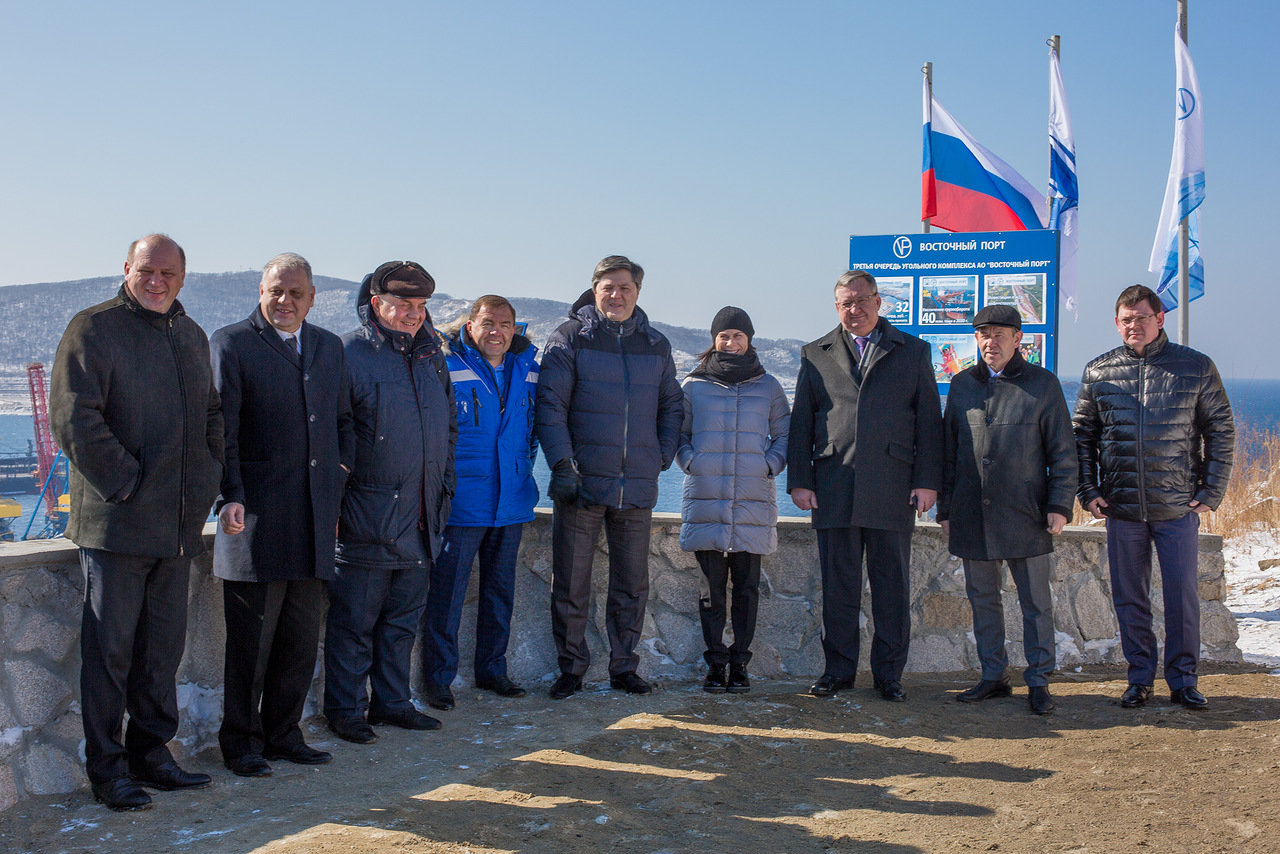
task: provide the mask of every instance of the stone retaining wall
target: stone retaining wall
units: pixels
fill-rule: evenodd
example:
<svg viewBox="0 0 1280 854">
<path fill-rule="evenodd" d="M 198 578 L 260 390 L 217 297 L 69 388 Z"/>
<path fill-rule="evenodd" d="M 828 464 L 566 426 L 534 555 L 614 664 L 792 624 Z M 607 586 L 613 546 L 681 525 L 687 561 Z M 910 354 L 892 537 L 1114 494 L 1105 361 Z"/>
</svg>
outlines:
<svg viewBox="0 0 1280 854">
<path fill-rule="evenodd" d="M 79 631 L 83 582 L 75 548 L 65 541 L 0 544 L 0 811 L 27 796 L 69 792 L 86 785 L 79 701 Z M 822 671 L 820 588 L 815 539 L 806 520 L 783 520 L 779 526 L 779 551 L 763 560 L 758 624 L 751 670 L 756 677 L 815 676 Z M 679 516 L 655 513 L 650 558 L 651 590 L 641 647 L 641 673 L 662 682 L 700 679 L 702 646 L 697 614 L 700 574 L 692 554 L 679 549 Z M 1097 528 L 1070 528 L 1058 540 L 1053 579 L 1059 669 L 1123 661 L 1109 589 L 1104 532 Z M 914 536 L 911 573 L 913 635 L 907 670 L 946 672 L 978 669 L 961 562 L 948 554 L 938 525 L 921 524 Z M 223 631 L 220 582 L 211 576 L 208 555 L 192 565 L 187 648 L 177 679 L 182 726 L 172 746 L 177 757 L 214 745 L 221 715 Z M 538 519 L 526 527 L 517 572 L 515 617 L 508 659 L 511 678 L 534 690 L 546 690 L 557 671 L 549 618 L 550 514 L 540 510 Z M 1240 662 L 1235 622 L 1223 602 L 1225 594 L 1221 537 L 1200 535 L 1200 573 L 1203 657 L 1210 662 Z M 588 680 L 606 679 L 608 655 L 603 626 L 607 564 L 602 542 L 597 554 L 589 641 L 593 660 Z M 1020 614 L 1011 581 L 1006 576 L 1005 613 L 1012 666 L 1023 667 Z M 471 684 L 475 593 L 474 573 L 463 622 L 461 684 Z M 869 594 L 863 593 L 863 648 L 869 648 Z M 1163 636 L 1158 572 L 1154 577 L 1157 634 Z M 318 671 L 307 713 L 315 713 L 322 675 Z"/>
</svg>

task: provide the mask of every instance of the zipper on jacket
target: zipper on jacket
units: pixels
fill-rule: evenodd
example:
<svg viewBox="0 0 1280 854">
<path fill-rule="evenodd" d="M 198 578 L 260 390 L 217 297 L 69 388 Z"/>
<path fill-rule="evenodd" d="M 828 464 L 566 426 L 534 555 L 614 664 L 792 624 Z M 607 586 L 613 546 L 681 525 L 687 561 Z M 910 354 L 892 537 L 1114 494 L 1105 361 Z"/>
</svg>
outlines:
<svg viewBox="0 0 1280 854">
<path fill-rule="evenodd" d="M 619 324 L 617 332 L 618 350 L 622 366 L 624 397 L 623 415 L 624 417 L 622 441 L 622 464 L 620 473 L 618 509 L 622 510 L 626 477 L 625 472 L 629 426 L 629 398 L 630 394 L 629 375 L 622 344 L 623 340 L 622 326 Z"/>
<path fill-rule="evenodd" d="M 427 482 L 427 456 L 425 452 L 426 444 L 426 428 L 422 416 L 422 401 L 417 386 L 413 352 L 409 351 L 405 356 L 405 363 L 415 401 L 415 411 L 419 425 L 419 441 L 423 450 L 418 493 L 419 511 L 418 525 L 420 530 L 430 531 L 426 514 L 425 490 Z M 426 549 L 430 554 L 430 545 Z"/>
<path fill-rule="evenodd" d="M 171 315 L 167 324 L 167 337 L 174 360 L 178 379 L 182 417 L 182 447 L 180 479 L 180 492 L 178 510 L 179 557 L 183 557 L 185 548 L 184 533 L 187 462 L 188 432 L 187 397 L 181 361 L 174 339 L 174 319 Z"/>
<path fill-rule="evenodd" d="M 478 427 L 480 426 L 480 411 L 481 405 L 478 398 L 478 394 L 474 387 L 472 388 L 473 406 L 473 424 Z"/>
<path fill-rule="evenodd" d="M 1148 522 L 1148 513 L 1145 480 L 1144 439 L 1144 417 L 1146 394 L 1146 388 L 1145 373 L 1146 359 L 1145 355 L 1139 359 L 1139 381 L 1136 438 L 1136 449 L 1139 499 L 1140 519 L 1144 522 Z"/>
</svg>

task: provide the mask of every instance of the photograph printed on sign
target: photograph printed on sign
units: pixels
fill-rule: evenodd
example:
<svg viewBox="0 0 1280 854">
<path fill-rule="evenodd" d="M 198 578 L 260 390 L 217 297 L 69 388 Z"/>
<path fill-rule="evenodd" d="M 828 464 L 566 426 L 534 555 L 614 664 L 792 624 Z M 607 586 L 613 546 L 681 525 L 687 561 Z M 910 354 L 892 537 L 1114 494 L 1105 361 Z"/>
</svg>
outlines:
<svg viewBox="0 0 1280 854">
<path fill-rule="evenodd" d="M 921 276 L 920 281 L 920 325 L 947 325 L 972 323 L 976 311 L 977 291 L 977 275 L 955 275 L 951 276 Z"/>
<path fill-rule="evenodd" d="M 1007 274 L 987 274 L 984 278 L 985 294 L 984 305 L 1010 305 L 1018 310 L 1024 324 L 1035 325 L 1046 323 L 1045 303 L 1046 285 L 1046 276 L 1042 273 L 1009 273 Z"/>
<path fill-rule="evenodd" d="M 1022 357 L 1030 364 L 1044 367 L 1044 355 L 1045 335 L 1041 333 L 1025 333 L 1019 345 Z"/>
<path fill-rule="evenodd" d="M 914 283 L 913 277 L 882 277 L 877 279 L 877 286 L 882 302 L 879 314 L 895 326 L 911 325 L 912 321 L 912 310 Z"/>
<path fill-rule="evenodd" d="M 939 334 L 927 333 L 919 336 L 930 345 L 931 359 L 936 381 L 940 383 L 950 383 L 954 377 L 964 370 L 973 367 L 977 362 L 978 356 L 976 339 L 973 334 Z"/>
</svg>

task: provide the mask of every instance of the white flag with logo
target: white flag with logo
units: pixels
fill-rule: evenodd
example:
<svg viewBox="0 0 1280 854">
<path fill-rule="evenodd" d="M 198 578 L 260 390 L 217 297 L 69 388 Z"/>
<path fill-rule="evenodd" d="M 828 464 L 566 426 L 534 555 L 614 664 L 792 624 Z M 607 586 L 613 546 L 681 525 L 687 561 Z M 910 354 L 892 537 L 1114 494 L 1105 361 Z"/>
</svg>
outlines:
<svg viewBox="0 0 1280 854">
<path fill-rule="evenodd" d="M 1191 301 L 1202 296 L 1204 291 L 1203 263 L 1200 255 L 1198 217 L 1195 212 L 1202 202 L 1205 194 L 1205 175 L 1202 108 L 1198 80 L 1187 46 L 1183 40 L 1180 23 L 1175 25 L 1176 92 L 1175 134 L 1172 160 L 1159 222 L 1148 269 L 1160 275 L 1156 290 L 1160 294 L 1166 310 L 1177 307 L 1176 283 L 1178 274 L 1178 233 L 1180 220 L 1188 217 L 1190 238 L 1188 259 Z"/>
<path fill-rule="evenodd" d="M 1078 238 L 1077 234 L 1078 192 L 1075 151 L 1069 110 L 1062 79 L 1058 52 L 1053 50 L 1050 59 L 1050 105 L 1049 124 L 1050 146 L 1050 170 L 1049 193 L 1051 201 L 1049 228 L 1060 230 L 1059 287 L 1064 296 L 1066 309 L 1078 317 L 1077 290 L 1077 268 Z"/>
</svg>

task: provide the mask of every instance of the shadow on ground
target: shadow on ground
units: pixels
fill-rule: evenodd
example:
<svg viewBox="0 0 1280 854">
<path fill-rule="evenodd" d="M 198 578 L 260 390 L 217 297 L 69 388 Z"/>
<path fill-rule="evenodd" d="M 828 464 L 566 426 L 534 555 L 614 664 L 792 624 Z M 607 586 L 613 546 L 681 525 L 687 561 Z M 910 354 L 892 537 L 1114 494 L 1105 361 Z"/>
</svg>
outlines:
<svg viewBox="0 0 1280 854">
<path fill-rule="evenodd" d="M 245 781 L 222 770 L 215 751 L 204 753 L 194 765 L 216 775 L 213 789 L 188 793 L 157 793 L 154 810 L 118 815 L 91 803 L 87 794 L 37 799 L 0 814 L 0 844 L 8 851 L 220 851 L 590 852 L 823 851 L 911 852 L 945 850 L 1126 850 L 1158 837 L 1168 851 L 1248 850 L 1280 831 L 1271 804 L 1271 784 L 1280 765 L 1280 680 L 1260 672 L 1222 671 L 1202 678 L 1211 709 L 1196 714 L 1170 705 L 1163 694 L 1141 710 L 1119 708 L 1124 673 L 1110 669 L 1063 676 L 1052 686 L 1059 709 L 1044 719 L 1027 713 L 1025 693 L 971 707 L 954 703 L 954 694 L 972 682 L 972 674 L 910 676 L 906 704 L 885 703 L 861 687 L 824 701 L 802 693 L 808 683 L 760 683 L 749 696 L 707 695 L 688 683 L 662 685 L 653 696 L 637 699 L 601 688 L 556 704 L 541 694 L 512 702 L 466 690 L 440 732 L 427 734 L 381 729 L 380 742 L 367 748 L 335 741 L 317 724 L 310 738 L 336 753 L 334 764 L 316 769 L 277 764 L 274 778 Z"/>
</svg>

